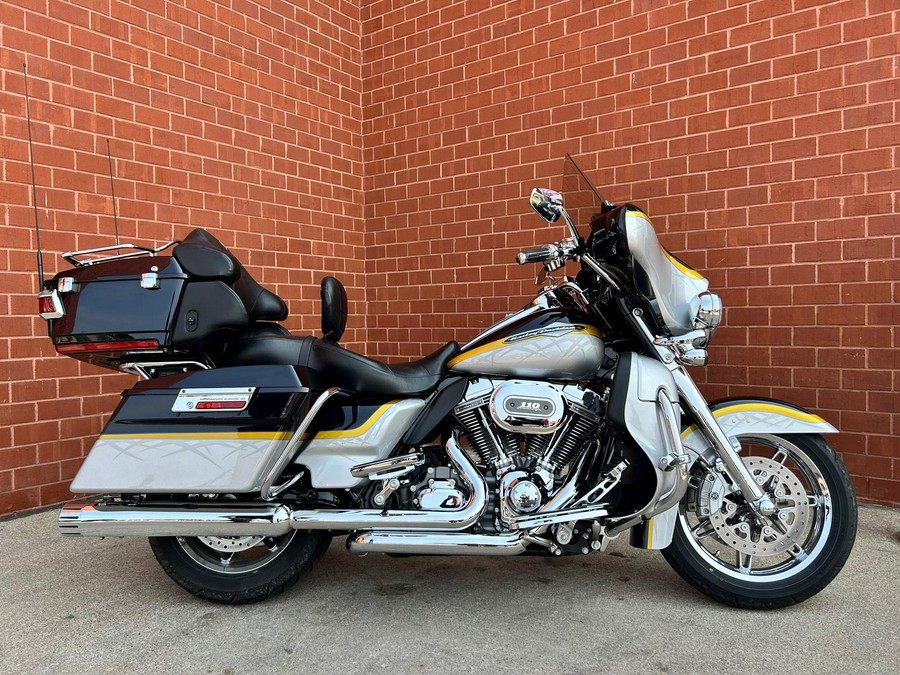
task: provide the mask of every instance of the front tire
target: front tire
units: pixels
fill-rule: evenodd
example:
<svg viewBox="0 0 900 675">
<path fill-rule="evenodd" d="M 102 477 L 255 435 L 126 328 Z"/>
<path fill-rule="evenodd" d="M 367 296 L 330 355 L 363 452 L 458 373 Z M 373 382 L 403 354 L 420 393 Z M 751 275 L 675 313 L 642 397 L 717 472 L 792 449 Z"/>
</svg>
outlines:
<svg viewBox="0 0 900 675">
<path fill-rule="evenodd" d="M 854 490 L 846 469 L 834 449 L 819 435 L 750 434 L 738 437 L 742 445 L 741 457 L 760 485 L 776 504 L 776 513 L 769 517 L 756 515 L 739 493 L 730 487 L 720 474 L 699 462 L 694 465 L 688 491 L 680 504 L 672 544 L 661 552 L 669 563 L 687 583 L 718 601 L 741 608 L 770 609 L 798 604 L 825 588 L 842 568 L 856 539 L 857 509 Z"/>
<path fill-rule="evenodd" d="M 150 545 L 158 562 L 169 577 L 192 594 L 214 602 L 226 604 L 244 604 L 262 601 L 281 593 L 307 574 L 327 550 L 331 537 L 323 532 L 294 530 L 280 537 L 162 537 L 150 538 Z"/>
</svg>

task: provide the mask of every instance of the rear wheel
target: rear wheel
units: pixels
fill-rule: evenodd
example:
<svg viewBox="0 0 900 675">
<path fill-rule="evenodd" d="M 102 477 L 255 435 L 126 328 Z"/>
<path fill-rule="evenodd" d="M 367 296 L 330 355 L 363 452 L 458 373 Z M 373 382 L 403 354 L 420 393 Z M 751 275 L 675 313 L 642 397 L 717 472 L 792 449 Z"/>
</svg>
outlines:
<svg viewBox="0 0 900 675">
<path fill-rule="evenodd" d="M 235 537 L 166 537 L 150 538 L 150 545 L 163 570 L 178 584 L 193 594 L 215 602 L 230 604 L 241 604 L 261 601 L 278 594 L 292 586 L 310 570 L 327 549 L 331 538 L 326 533 L 294 530 L 280 537 L 245 536 Z"/>
<path fill-rule="evenodd" d="M 675 571 L 694 587 L 713 598 L 735 607 L 764 609 L 788 606 L 805 600 L 823 589 L 841 570 L 852 548 L 857 528 L 857 511 L 854 491 L 846 470 L 836 452 L 818 435 L 751 434 L 738 437 L 742 445 L 741 458 L 769 498 L 776 504 L 775 514 L 763 517 L 752 510 L 740 493 L 729 486 L 720 473 L 698 463 L 694 465 L 689 488 L 680 505 L 672 544 L 662 552 Z"/>
</svg>

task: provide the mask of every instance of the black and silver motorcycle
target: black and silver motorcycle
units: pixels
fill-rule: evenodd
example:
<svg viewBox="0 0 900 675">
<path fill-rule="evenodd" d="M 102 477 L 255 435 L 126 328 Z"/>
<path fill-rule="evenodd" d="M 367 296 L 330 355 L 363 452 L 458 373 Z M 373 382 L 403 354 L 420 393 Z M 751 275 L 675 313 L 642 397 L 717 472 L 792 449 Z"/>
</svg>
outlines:
<svg viewBox="0 0 900 675">
<path fill-rule="evenodd" d="M 186 590 L 218 603 L 262 601 L 292 585 L 318 561 L 335 534 L 346 534 L 349 552 L 438 555 L 582 555 L 601 550 L 626 531 L 633 546 L 659 550 L 685 581 L 720 602 L 747 608 L 775 608 L 799 602 L 822 590 L 843 567 L 856 533 L 856 499 L 846 469 L 822 435 L 838 431 L 816 414 L 782 401 L 743 398 L 707 403 L 684 367 L 706 364 L 706 347 L 722 316 L 721 303 L 704 278 L 661 246 L 649 219 L 637 206 L 606 203 L 569 156 L 562 194 L 535 188 L 529 204 L 549 224 L 563 219 L 568 235 L 559 242 L 518 253 L 517 262 L 541 264 L 543 290 L 524 309 L 504 319 L 461 348 L 453 341 L 419 361 L 388 365 L 340 347 L 347 318 L 347 298 L 341 283 L 330 276 L 322 281 L 322 337 L 294 336 L 277 323 L 288 315 L 284 301 L 255 282 L 234 256 L 204 229 L 158 248 L 127 245 L 64 254 L 73 267 L 44 282 L 38 301 L 58 353 L 142 377 L 128 390 L 70 486 L 73 492 L 102 495 L 64 504 L 58 520 L 62 534 L 146 537 L 165 572 Z M 574 279 L 564 275 L 566 262 L 580 267 Z"/>
</svg>

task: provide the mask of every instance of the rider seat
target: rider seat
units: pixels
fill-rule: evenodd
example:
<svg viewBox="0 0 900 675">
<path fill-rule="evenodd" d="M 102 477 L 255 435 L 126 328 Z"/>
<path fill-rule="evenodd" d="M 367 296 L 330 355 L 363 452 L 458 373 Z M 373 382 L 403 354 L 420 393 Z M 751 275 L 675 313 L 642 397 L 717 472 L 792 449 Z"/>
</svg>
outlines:
<svg viewBox="0 0 900 675">
<path fill-rule="evenodd" d="M 394 365 L 382 363 L 343 348 L 337 344 L 345 330 L 348 311 L 347 295 L 342 283 L 333 277 L 325 277 L 321 285 L 323 338 L 276 335 L 257 335 L 237 341 L 232 347 L 231 365 L 294 365 L 304 368 L 309 381 L 317 388 L 337 387 L 362 394 L 397 396 L 417 396 L 426 394 L 435 388 L 445 372 L 448 361 L 460 351 L 457 342 L 450 342 L 431 354 L 415 361 Z"/>
</svg>

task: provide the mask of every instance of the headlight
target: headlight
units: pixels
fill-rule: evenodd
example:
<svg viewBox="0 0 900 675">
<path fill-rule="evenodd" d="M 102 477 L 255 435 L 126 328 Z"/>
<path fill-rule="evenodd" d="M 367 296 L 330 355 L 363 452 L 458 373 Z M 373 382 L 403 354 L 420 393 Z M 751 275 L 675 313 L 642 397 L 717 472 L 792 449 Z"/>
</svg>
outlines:
<svg viewBox="0 0 900 675">
<path fill-rule="evenodd" d="M 710 334 L 717 328 L 721 321 L 722 315 L 722 304 L 721 299 L 718 295 L 711 293 L 704 293 L 699 296 L 700 304 L 694 323 L 694 327 L 700 329 L 708 329 Z"/>
</svg>

